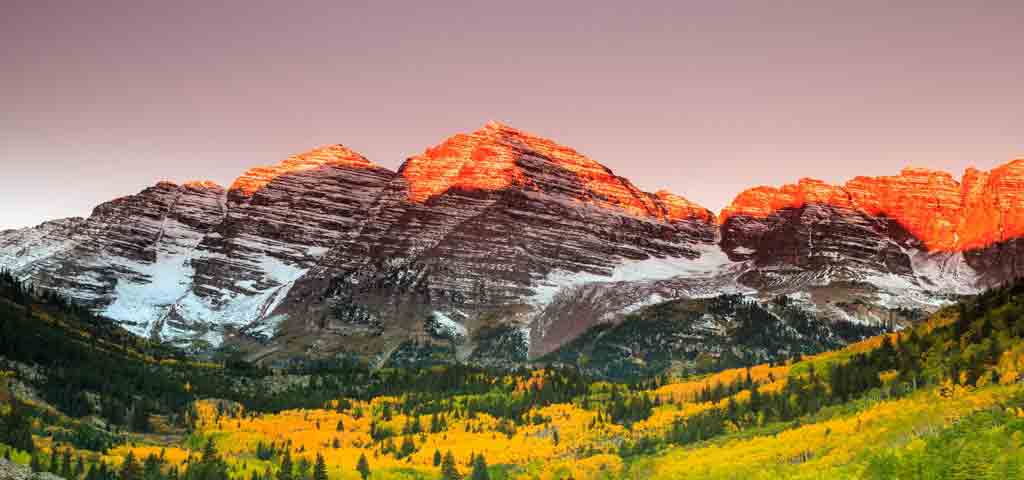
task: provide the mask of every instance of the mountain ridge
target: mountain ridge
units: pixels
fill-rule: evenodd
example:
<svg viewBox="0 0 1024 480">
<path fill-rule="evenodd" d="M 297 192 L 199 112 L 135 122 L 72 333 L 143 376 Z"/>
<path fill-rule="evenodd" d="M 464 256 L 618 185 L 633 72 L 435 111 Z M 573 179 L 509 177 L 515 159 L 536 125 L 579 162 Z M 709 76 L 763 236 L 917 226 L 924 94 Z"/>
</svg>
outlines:
<svg viewBox="0 0 1024 480">
<path fill-rule="evenodd" d="M 350 350 L 376 356 L 426 334 L 428 319 L 441 319 L 467 330 L 469 344 L 487 343 L 474 334 L 502 324 L 513 340 L 524 337 L 533 356 L 548 353 L 596 324 L 620 321 L 627 313 L 659 301 L 739 293 L 768 299 L 781 294 L 797 297 L 824 320 L 851 320 L 873 324 L 886 320 L 894 309 L 932 309 L 956 296 L 1013 278 L 1024 260 L 1016 241 L 1024 199 L 1024 160 L 1013 161 L 987 172 L 969 169 L 959 183 L 948 174 L 909 168 L 894 177 L 856 177 L 840 187 L 809 179 L 781 187 L 755 187 L 742 192 L 719 215 L 667 190 L 645 193 L 607 167 L 570 148 L 494 121 L 473 132 L 455 135 L 409 159 L 394 172 L 339 144 L 322 146 L 268 166 L 250 168 L 226 188 L 211 182 L 161 183 L 96 207 L 89 218 L 52 221 L 36 227 L 0 232 L 0 264 L 42 288 L 55 289 L 121 322 L 140 335 L 204 339 L 214 344 L 239 335 L 258 339 L 260 355 L 295 350 L 322 354 Z M 953 240 L 953 225 L 983 225 Z M 295 344 L 285 349 L 271 338 L 290 338 Z M 995 206 L 997 215 L 979 214 Z"/>
</svg>

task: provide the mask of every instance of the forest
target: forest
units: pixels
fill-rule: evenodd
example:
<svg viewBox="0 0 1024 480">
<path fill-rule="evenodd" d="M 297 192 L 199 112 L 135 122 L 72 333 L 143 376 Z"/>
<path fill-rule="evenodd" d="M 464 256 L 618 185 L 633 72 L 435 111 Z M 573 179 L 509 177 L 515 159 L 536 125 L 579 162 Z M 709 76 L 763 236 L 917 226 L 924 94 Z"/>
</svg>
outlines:
<svg viewBox="0 0 1024 480">
<path fill-rule="evenodd" d="M 617 382 L 594 378 L 566 363 L 513 369 L 482 368 L 459 364 L 375 368 L 353 357 L 297 362 L 272 368 L 247 364 L 233 351 L 221 351 L 202 359 L 169 345 L 137 337 L 52 293 L 38 292 L 2 272 L 0 286 L 0 454 L 13 462 L 68 479 L 107 480 L 245 479 L 249 480 L 428 479 L 816 478 L 1019 478 L 1024 457 L 1024 394 L 1020 381 L 1024 365 L 1024 282 L 1015 282 L 960 301 L 899 332 L 878 335 L 829 352 L 712 371 L 664 372 Z"/>
</svg>

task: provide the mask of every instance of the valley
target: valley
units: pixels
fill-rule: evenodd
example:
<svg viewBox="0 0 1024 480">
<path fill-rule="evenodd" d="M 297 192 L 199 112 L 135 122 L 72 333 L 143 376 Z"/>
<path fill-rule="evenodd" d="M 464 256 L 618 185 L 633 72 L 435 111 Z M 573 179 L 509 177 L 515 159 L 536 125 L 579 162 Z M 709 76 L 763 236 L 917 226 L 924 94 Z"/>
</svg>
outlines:
<svg viewBox="0 0 1024 480">
<path fill-rule="evenodd" d="M 890 478 L 898 471 L 902 478 L 1015 478 L 1024 451 L 1015 439 L 1024 428 L 1024 395 L 1019 384 L 1024 357 L 1024 284 L 1014 282 L 943 309 L 902 332 L 873 336 L 832 351 L 732 369 L 705 363 L 703 371 L 670 371 L 612 382 L 591 377 L 572 367 L 538 363 L 528 368 L 488 369 L 461 364 L 375 369 L 359 361 L 306 361 L 283 368 L 254 367 L 227 350 L 202 363 L 177 349 L 136 336 L 57 297 L 33 293 L 8 275 L 3 281 L 2 322 L 2 342 L 4 433 L 0 447 L 14 462 L 74 479 L 194 479 L 521 478 L 525 479 L 702 478 L 821 478 Z M 670 313 L 685 307 L 669 304 L 660 307 Z"/>
</svg>

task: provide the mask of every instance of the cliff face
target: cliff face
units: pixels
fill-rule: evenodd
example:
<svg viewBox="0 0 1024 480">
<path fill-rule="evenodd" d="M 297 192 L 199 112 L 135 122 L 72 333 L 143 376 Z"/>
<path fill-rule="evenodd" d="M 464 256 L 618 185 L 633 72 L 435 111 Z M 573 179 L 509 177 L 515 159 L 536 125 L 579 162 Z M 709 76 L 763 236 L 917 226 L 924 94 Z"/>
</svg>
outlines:
<svg viewBox="0 0 1024 480">
<path fill-rule="evenodd" d="M 842 186 L 833 186 L 814 179 L 802 179 L 799 183 L 778 188 L 758 187 L 742 192 L 719 216 L 720 223 L 725 224 L 733 217 L 763 219 L 780 210 L 801 208 L 807 205 L 824 205 L 840 210 L 856 212 L 875 218 L 885 218 L 897 223 L 928 251 L 957 252 L 979 249 L 1020 237 L 1024 232 L 1024 160 L 1015 160 L 987 172 L 969 168 L 959 182 L 948 173 L 916 168 L 904 169 L 898 176 L 856 177 Z"/>
<path fill-rule="evenodd" d="M 817 180 L 803 179 L 792 185 L 753 188 L 741 193 L 720 215 L 723 248 L 734 260 L 752 260 L 759 269 L 757 279 L 764 279 L 772 266 L 789 265 L 812 271 L 833 270 L 844 267 L 860 270 L 860 274 L 895 276 L 930 288 L 963 293 L 977 288 L 995 285 L 1020 274 L 1022 264 L 1017 254 L 1024 212 L 1021 187 L 1024 180 L 1024 160 L 1015 160 L 987 172 L 968 168 L 960 182 L 947 173 L 923 169 L 905 169 L 898 176 L 856 177 L 842 186 L 829 185 Z"/>
<path fill-rule="evenodd" d="M 453 340 L 457 357 L 482 362 L 481 346 L 528 344 L 531 356 L 549 353 L 594 325 L 617 322 L 630 312 L 665 300 L 740 294 L 768 299 L 784 294 L 825 320 L 843 320 L 878 325 L 911 320 L 911 311 L 932 309 L 957 296 L 1024 273 L 1024 159 L 985 172 L 969 169 L 959 181 L 942 172 L 909 168 L 892 177 L 858 177 L 839 187 L 808 178 L 782 187 L 758 187 L 742 192 L 719 216 L 671 192 L 645 193 L 603 165 L 566 146 L 501 124 L 491 123 L 476 131 L 452 137 L 409 159 L 395 173 L 340 145 L 325 146 L 243 174 L 227 190 L 210 182 L 164 183 L 98 206 L 89 218 L 52 221 L 33 228 L 0 232 L 0 265 L 43 288 L 56 289 L 143 334 L 219 342 L 225 334 L 253 339 L 257 356 L 349 351 L 385 360 L 395 349 L 410 353 L 409 341 L 430 345 Z"/>
</svg>

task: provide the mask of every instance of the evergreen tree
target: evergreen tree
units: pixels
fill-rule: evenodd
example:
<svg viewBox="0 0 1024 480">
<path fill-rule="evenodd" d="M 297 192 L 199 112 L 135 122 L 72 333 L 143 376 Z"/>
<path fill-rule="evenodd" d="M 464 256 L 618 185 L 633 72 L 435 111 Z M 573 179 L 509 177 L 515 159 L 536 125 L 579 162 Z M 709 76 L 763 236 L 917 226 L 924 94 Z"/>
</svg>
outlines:
<svg viewBox="0 0 1024 480">
<path fill-rule="evenodd" d="M 470 478 L 472 480 L 490 480 L 489 473 L 488 473 L 486 461 L 482 453 L 475 456 L 473 463 L 472 472 Z"/>
<path fill-rule="evenodd" d="M 140 480 L 141 476 L 141 468 L 137 461 L 133 451 L 129 451 L 129 452 L 121 466 L 120 473 L 120 480 Z"/>
<path fill-rule="evenodd" d="M 162 461 L 154 454 L 149 454 L 143 462 L 142 471 L 142 476 L 143 480 L 163 480 L 161 473 L 161 469 Z"/>
<path fill-rule="evenodd" d="M 461 476 L 457 469 L 454 457 L 451 451 L 448 451 L 443 458 L 441 466 L 441 474 L 443 480 L 461 480 Z"/>
<path fill-rule="evenodd" d="M 31 421 L 28 415 L 27 410 L 19 401 L 15 400 L 11 402 L 10 412 L 4 416 L 0 416 L 0 443 L 4 443 L 9 445 L 15 449 L 25 451 L 31 453 L 35 451 L 35 446 L 31 432 Z"/>
<path fill-rule="evenodd" d="M 403 441 L 396 456 L 398 458 L 403 458 L 408 456 L 415 452 L 416 448 L 411 436 L 407 436 L 403 438 Z"/>
<path fill-rule="evenodd" d="M 439 450 L 440 449 L 435 449 L 435 452 L 433 456 L 433 464 L 435 467 L 439 467 L 441 465 L 442 461 L 442 456 Z"/>
<path fill-rule="evenodd" d="M 303 457 L 298 461 L 296 465 L 294 478 L 297 480 L 309 480 L 309 473 L 312 467 L 311 463 L 307 459 Z"/>
<path fill-rule="evenodd" d="M 323 456 L 319 453 L 316 454 L 316 460 L 313 471 L 313 480 L 328 480 L 327 470 Z"/>
<path fill-rule="evenodd" d="M 369 464 L 366 458 L 365 454 L 361 454 L 359 460 L 358 460 L 356 469 L 360 475 L 363 480 L 367 480 L 369 477 L 371 472 Z"/>
<path fill-rule="evenodd" d="M 214 442 L 212 437 L 208 439 L 205 445 L 202 453 L 201 462 L 208 462 L 212 461 L 217 458 L 217 453 Z"/>
<path fill-rule="evenodd" d="M 51 452 L 50 459 L 49 468 L 48 466 L 47 472 L 52 473 L 55 475 L 59 474 L 60 465 L 59 464 L 59 455 L 55 450 Z"/>
<path fill-rule="evenodd" d="M 144 400 L 137 402 L 134 406 L 132 416 L 132 422 L 131 427 L 133 431 L 146 433 L 152 429 L 149 421 L 150 409 L 146 401 Z"/>
<path fill-rule="evenodd" d="M 65 449 L 62 456 L 62 463 L 60 471 L 60 476 L 66 479 L 70 479 L 72 475 L 72 455 L 70 449 Z"/>
<path fill-rule="evenodd" d="M 293 465 L 290 452 L 290 449 L 286 447 L 281 462 L 280 468 L 277 476 L 277 480 L 293 480 Z"/>
</svg>

